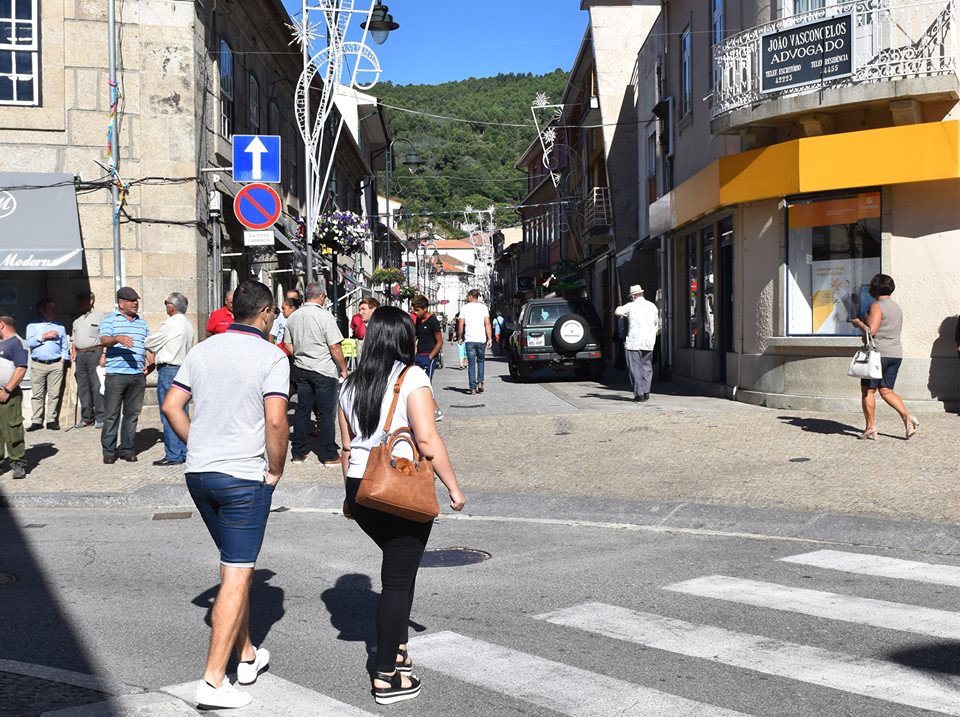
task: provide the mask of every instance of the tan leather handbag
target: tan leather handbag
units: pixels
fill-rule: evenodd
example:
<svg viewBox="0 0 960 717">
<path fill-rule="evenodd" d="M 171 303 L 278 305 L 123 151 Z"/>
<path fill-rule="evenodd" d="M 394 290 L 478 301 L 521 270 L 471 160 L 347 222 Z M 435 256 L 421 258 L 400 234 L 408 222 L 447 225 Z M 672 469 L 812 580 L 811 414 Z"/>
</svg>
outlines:
<svg viewBox="0 0 960 717">
<path fill-rule="evenodd" d="M 383 429 L 384 436 L 380 443 L 371 449 L 368 461 L 357 492 L 356 501 L 359 505 L 381 511 L 417 522 L 426 523 L 439 515 L 439 507 L 435 490 L 435 479 L 431 458 L 424 455 L 420 449 L 413 431 L 407 426 L 400 427 L 391 433 L 390 428 L 404 378 L 410 367 L 406 367 L 400 374 L 394 387 L 394 396 Z M 393 452 L 398 443 L 406 443 L 411 446 L 414 458 L 394 457 Z"/>
</svg>

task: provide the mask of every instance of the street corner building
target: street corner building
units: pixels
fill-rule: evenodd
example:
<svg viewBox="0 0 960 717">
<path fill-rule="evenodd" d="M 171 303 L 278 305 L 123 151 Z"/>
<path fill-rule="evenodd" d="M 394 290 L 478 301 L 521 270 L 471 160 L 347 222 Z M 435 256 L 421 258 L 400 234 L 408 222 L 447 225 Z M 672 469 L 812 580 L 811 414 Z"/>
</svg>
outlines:
<svg viewBox="0 0 960 717">
<path fill-rule="evenodd" d="M 617 325 L 609 319 L 630 285 L 640 283 L 660 309 L 662 329 L 656 354 L 657 373 L 710 394 L 777 408 L 856 410 L 860 385 L 846 375 L 849 361 L 862 339 L 848 322 L 870 307 L 869 280 L 878 272 L 893 275 L 904 316 L 902 365 L 896 390 L 917 409 L 960 408 L 960 368 L 954 336 L 960 304 L 960 83 L 958 79 L 959 0 L 669 0 L 582 0 L 590 22 L 555 121 L 535 139 L 516 165 L 530 176 L 523 243 L 498 255 L 498 271 L 521 301 L 546 288 L 590 297 L 604 320 L 606 357 L 618 359 Z"/>
<path fill-rule="evenodd" d="M 116 284 L 133 286 L 142 297 L 141 313 L 154 329 L 166 318 L 164 300 L 172 290 L 189 297 L 188 319 L 202 330 L 208 314 L 222 305 L 224 291 L 249 278 L 257 279 L 274 288 L 279 306 L 286 290 L 300 286 L 306 258 L 304 239 L 297 233 L 306 184 L 306 161 L 295 108 L 296 90 L 303 66 L 300 52 L 290 44 L 292 21 L 280 0 L 199 4 L 158 0 L 115 0 L 111 3 L 20 0 L 0 3 L 0 310 L 15 313 L 23 326 L 35 317 L 35 304 L 41 297 L 52 297 L 62 318 L 72 318 L 77 293 L 93 290 L 99 309 L 110 312 Z M 332 164 L 325 208 L 376 215 L 375 154 L 391 140 L 383 109 L 376 98 L 341 86 L 330 123 L 344 122 L 343 139 L 317 160 Z M 233 213 L 234 200 L 243 186 L 232 179 L 235 135 L 272 135 L 280 138 L 280 180 L 272 184 L 281 199 L 280 218 L 264 231 L 248 234 Z M 349 293 L 355 305 L 369 283 L 368 248 L 356 261 L 348 257 L 333 271 L 330 255 L 314 252 L 315 276 L 340 283 L 340 297 Z M 111 86 L 109 38 L 115 36 L 115 86 Z M 119 224 L 119 281 L 115 275 L 114 222 Z M 318 76 L 310 87 L 316 104 L 324 81 Z M 115 213 L 111 190 L 117 185 L 121 208 Z M 116 139 L 110 141 L 110 122 L 116 122 Z"/>
</svg>

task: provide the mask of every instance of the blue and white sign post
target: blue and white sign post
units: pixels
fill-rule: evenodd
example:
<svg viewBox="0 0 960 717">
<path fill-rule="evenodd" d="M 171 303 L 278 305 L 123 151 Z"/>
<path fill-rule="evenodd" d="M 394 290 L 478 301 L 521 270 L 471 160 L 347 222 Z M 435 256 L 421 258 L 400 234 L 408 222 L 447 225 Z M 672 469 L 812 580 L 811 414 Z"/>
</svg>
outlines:
<svg viewBox="0 0 960 717">
<path fill-rule="evenodd" d="M 233 180 L 238 183 L 258 182 L 272 184 L 278 184 L 281 180 L 281 140 L 280 136 L 260 135 L 233 135 Z"/>
</svg>

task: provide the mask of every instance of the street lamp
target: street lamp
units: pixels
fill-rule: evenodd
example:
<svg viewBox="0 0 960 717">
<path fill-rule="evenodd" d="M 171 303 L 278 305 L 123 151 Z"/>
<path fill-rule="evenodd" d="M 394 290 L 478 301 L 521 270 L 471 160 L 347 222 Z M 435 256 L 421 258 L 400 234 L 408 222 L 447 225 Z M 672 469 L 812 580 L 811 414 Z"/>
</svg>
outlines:
<svg viewBox="0 0 960 717">
<path fill-rule="evenodd" d="M 413 175 L 423 163 L 412 142 L 404 138 L 394 138 L 385 149 L 372 155 L 371 159 L 386 151 L 385 182 L 386 216 L 387 238 L 387 247 L 389 248 L 391 224 L 390 201 L 390 191 L 392 175 L 395 168 L 394 163 L 395 158 L 394 147 L 399 142 L 405 143 L 409 150 L 401 162 Z M 380 259 L 378 268 L 383 268 L 383 257 L 381 254 Z"/>
<path fill-rule="evenodd" d="M 373 9 L 369 22 L 365 22 L 361 23 L 361 28 L 369 31 L 373 39 L 378 45 L 382 45 L 387 39 L 390 32 L 399 28 L 399 24 L 394 21 L 388 7 L 382 3 L 378 2 Z"/>
</svg>

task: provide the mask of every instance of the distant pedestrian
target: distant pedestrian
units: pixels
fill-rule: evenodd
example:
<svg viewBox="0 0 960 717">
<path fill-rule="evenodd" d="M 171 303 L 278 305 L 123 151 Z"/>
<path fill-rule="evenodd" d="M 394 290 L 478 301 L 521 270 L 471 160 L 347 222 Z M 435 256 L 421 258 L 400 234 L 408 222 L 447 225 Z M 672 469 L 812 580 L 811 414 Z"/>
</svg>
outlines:
<svg viewBox="0 0 960 717">
<path fill-rule="evenodd" d="M 71 335 L 71 361 L 75 369 L 78 395 L 81 415 L 77 427 L 95 426 L 102 429 L 104 416 L 103 397 L 100 391 L 100 378 L 97 370 L 104 350 L 100 342 L 99 335 L 103 312 L 94 308 L 95 296 L 93 292 L 87 291 L 76 295 L 81 314 L 74 320 Z"/>
<path fill-rule="evenodd" d="M 345 456 L 343 470 L 346 492 L 343 510 L 346 517 L 354 520 L 382 551 L 381 577 L 382 583 L 376 622 L 377 646 L 373 691 L 377 704 L 389 704 L 417 697 L 420 691 L 420 681 L 413 673 L 413 665 L 407 649 L 411 609 L 417 572 L 434 522 L 419 523 L 356 504 L 356 495 L 372 448 L 380 442 L 384 434 L 383 428 L 399 381 L 399 392 L 391 427 L 410 426 L 423 455 L 432 456 L 434 470 L 448 491 L 452 510 L 461 511 L 466 502 L 434 420 L 434 400 L 428 377 L 414 362 L 415 342 L 414 327 L 403 311 L 395 307 L 384 307 L 377 310 L 368 325 L 367 344 L 358 368 L 346 381 L 340 401 L 339 421 Z M 413 459 L 410 446 L 400 443 L 395 455 Z"/>
<path fill-rule="evenodd" d="M 891 297 L 895 289 L 894 279 L 887 274 L 875 274 L 869 285 L 869 294 L 875 299 L 870 305 L 864 321 L 859 318 L 851 318 L 851 324 L 871 336 L 881 357 L 881 379 L 861 379 L 862 408 L 867 426 L 858 438 L 876 440 L 877 434 L 875 393 L 879 391 L 881 398 L 898 413 L 905 426 L 905 438 L 910 439 L 919 429 L 919 421 L 908 413 L 901 398 L 893 391 L 902 359 L 901 335 L 903 320 L 902 310 Z"/>
<path fill-rule="evenodd" d="M 282 477 L 288 442 L 287 408 L 290 365 L 280 350 L 265 339 L 274 319 L 273 298 L 267 285 L 249 280 L 235 289 L 235 321 L 226 332 L 200 343 L 186 357 L 163 404 L 162 411 L 179 438 L 187 443 L 186 483 L 191 496 L 220 554 L 221 585 L 213 605 L 208 658 L 194 698 L 202 707 L 226 709 L 244 707 L 253 698 L 230 683 L 224 675 L 232 649 L 237 654 L 237 683 L 250 685 L 269 664 L 270 651 L 252 644 L 249 632 L 249 593 L 255 566 L 262 545 L 275 486 Z M 186 415 L 187 402 L 193 402 L 193 417 Z"/>
<path fill-rule="evenodd" d="M 379 303 L 374 297 L 366 297 L 358 304 L 358 312 L 351 322 L 351 331 L 357 342 L 358 357 L 362 352 L 363 342 L 366 331 L 366 326 L 375 310 L 379 307 Z"/>
<path fill-rule="evenodd" d="M 274 321 L 270 330 L 269 337 L 272 342 L 282 348 L 284 338 L 287 314 L 283 312 L 283 305 L 281 303 L 280 312 L 276 314 Z M 302 302 L 302 296 L 299 290 L 292 289 L 285 292 L 285 297 L 284 301 L 291 300 L 294 302 L 294 310 L 300 306 Z"/>
<path fill-rule="evenodd" d="M 26 431 L 35 431 L 44 427 L 44 418 L 47 430 L 59 430 L 59 414 L 61 409 L 64 366 L 70 359 L 70 348 L 64 325 L 55 320 L 55 303 L 48 299 L 43 299 L 37 303 L 37 309 L 43 321 L 28 324 L 26 331 L 26 343 L 30 353 L 31 360 L 32 422 Z"/>
<path fill-rule="evenodd" d="M 21 382 L 26 373 L 29 361 L 29 355 L 16 331 L 16 323 L 14 317 L 7 315 L 0 315 L 0 460 L 5 455 L 9 459 L 14 479 L 23 479 L 27 476 L 25 457 L 25 437 L 23 423 Z"/>
<path fill-rule="evenodd" d="M 659 329 L 659 311 L 655 304 L 645 299 L 642 286 L 638 284 L 630 286 L 628 303 L 615 309 L 616 316 L 626 318 L 628 323 L 627 334 L 624 344 L 628 373 L 633 391 L 635 401 L 648 401 L 653 375 L 652 361 L 653 351 Z"/>
<path fill-rule="evenodd" d="M 132 287 L 122 287 L 117 293 L 118 310 L 104 317 L 100 327 L 100 340 L 105 349 L 105 364 L 106 372 L 104 396 L 104 422 L 101 435 L 103 461 L 106 465 L 115 463 L 118 457 L 129 462 L 137 462 L 135 439 L 139 416 L 143 405 L 146 382 L 146 376 L 153 367 L 146 362 L 145 341 L 149 335 L 149 329 L 145 320 L 139 316 L 139 295 Z M 117 444 L 119 433 L 119 451 Z"/>
<path fill-rule="evenodd" d="M 234 316 L 232 312 L 234 290 L 229 290 L 226 295 L 224 302 L 224 306 L 212 312 L 207 323 L 206 329 L 208 337 L 225 332 L 234 321 Z"/>
<path fill-rule="evenodd" d="M 311 410 L 316 412 L 321 445 L 320 460 L 323 465 L 334 466 L 340 464 L 340 455 L 336 440 L 336 409 L 340 377 L 347 378 L 347 367 L 340 345 L 344 339 L 331 312 L 324 308 L 326 297 L 325 288 L 318 282 L 312 282 L 306 286 L 304 304 L 288 318 L 284 342 L 294 357 L 294 378 L 297 388 L 297 403 L 292 440 L 292 462 L 303 463 L 308 455 L 307 441 Z"/>
<path fill-rule="evenodd" d="M 424 296 L 417 296 L 412 303 L 413 311 L 417 317 L 415 324 L 416 347 L 415 352 L 415 365 L 422 369 L 427 375 L 431 382 L 443 344 L 442 328 L 439 321 L 429 310 L 429 300 Z M 443 415 L 435 401 L 435 421 L 443 420 Z"/>
<path fill-rule="evenodd" d="M 505 321 L 501 311 L 496 311 L 492 319 L 493 343 L 493 352 L 495 356 L 501 356 L 503 353 L 503 342 L 505 334 Z"/>
<path fill-rule="evenodd" d="M 283 319 L 283 323 L 278 333 L 279 339 L 273 342 L 288 356 L 292 358 L 291 354 L 288 352 L 287 347 L 283 340 L 285 334 L 286 320 L 289 319 L 290 315 L 300 307 L 301 303 L 298 299 L 287 297 L 289 298 L 285 298 L 280 308 L 281 313 L 279 317 Z M 276 327 L 276 321 L 273 326 Z"/>
<path fill-rule="evenodd" d="M 177 373 L 195 342 L 196 331 L 185 316 L 188 306 L 188 299 L 182 294 L 173 291 L 167 298 L 164 303 L 168 318 L 162 323 L 157 332 L 149 336 L 145 342 L 148 364 L 155 362 L 157 373 L 157 391 L 158 405 L 162 406 Z M 183 465 L 186 460 L 186 447 L 173 430 L 161 411 L 161 420 L 163 431 L 164 457 L 153 462 L 153 465 L 162 466 Z"/>
<path fill-rule="evenodd" d="M 480 301 L 480 293 L 475 289 L 468 291 L 467 302 L 462 308 L 458 325 L 459 343 L 465 346 L 468 365 L 468 378 L 470 394 L 475 395 L 484 391 L 484 372 L 485 350 L 492 347 L 492 329 L 488 307 Z"/>
</svg>

